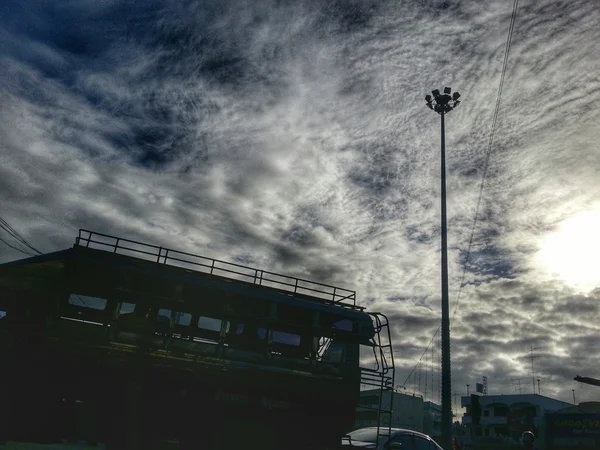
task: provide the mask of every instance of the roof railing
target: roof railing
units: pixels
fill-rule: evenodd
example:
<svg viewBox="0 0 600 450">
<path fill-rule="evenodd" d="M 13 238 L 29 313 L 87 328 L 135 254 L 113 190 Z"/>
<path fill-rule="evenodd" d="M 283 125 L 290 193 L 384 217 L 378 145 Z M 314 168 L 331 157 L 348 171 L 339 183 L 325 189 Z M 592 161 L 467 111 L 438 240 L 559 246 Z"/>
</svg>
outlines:
<svg viewBox="0 0 600 450">
<path fill-rule="evenodd" d="M 356 306 L 356 292 L 351 290 L 322 283 L 276 273 L 177 250 L 108 235 L 83 229 L 80 229 L 74 245 L 82 247 L 102 250 L 121 255 L 132 256 L 161 264 L 183 268 L 199 272 L 247 282 L 258 285 L 288 291 L 295 294 L 302 294 L 337 303 Z"/>
</svg>

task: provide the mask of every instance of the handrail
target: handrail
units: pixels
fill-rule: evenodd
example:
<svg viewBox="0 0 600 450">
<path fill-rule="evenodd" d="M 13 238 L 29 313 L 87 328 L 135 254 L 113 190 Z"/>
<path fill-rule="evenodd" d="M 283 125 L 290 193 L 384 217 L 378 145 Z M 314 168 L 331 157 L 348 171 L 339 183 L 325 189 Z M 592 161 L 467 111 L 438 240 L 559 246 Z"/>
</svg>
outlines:
<svg viewBox="0 0 600 450">
<path fill-rule="evenodd" d="M 356 292 L 342 288 L 318 282 L 290 276 L 190 253 L 105 234 L 84 229 L 80 229 L 75 242 L 75 246 L 104 250 L 117 254 L 132 254 L 143 259 L 150 260 L 158 264 L 180 267 L 233 279 L 240 279 L 253 284 L 276 288 L 298 294 L 308 295 L 336 303 L 356 305 Z"/>
</svg>

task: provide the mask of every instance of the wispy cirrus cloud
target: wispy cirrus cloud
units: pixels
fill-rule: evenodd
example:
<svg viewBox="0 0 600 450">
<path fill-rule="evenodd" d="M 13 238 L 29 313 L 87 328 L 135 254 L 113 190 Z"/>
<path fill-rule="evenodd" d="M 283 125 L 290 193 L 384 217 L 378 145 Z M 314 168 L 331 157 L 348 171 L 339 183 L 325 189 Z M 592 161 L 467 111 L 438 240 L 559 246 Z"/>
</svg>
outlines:
<svg viewBox="0 0 600 450">
<path fill-rule="evenodd" d="M 546 383 L 545 393 L 570 400 L 566 380 L 580 370 L 592 374 L 598 365 L 594 349 L 597 290 L 583 292 L 544 269 L 536 258 L 548 234 L 557 231 L 562 220 L 597 208 L 598 123 L 598 11 L 593 1 L 520 3 L 496 128 L 471 250 L 467 253 L 484 168 L 511 11 L 507 4 L 450 1 L 406 2 L 207 2 L 180 1 L 133 3 L 114 1 L 25 5 L 18 2 L 4 3 L 0 23 L 0 62 L 5 71 L 0 83 L 0 126 L 2 215 L 38 248 L 50 251 L 70 246 L 78 228 L 89 228 L 357 289 L 361 303 L 390 314 L 393 324 L 399 380 L 404 378 L 421 355 L 439 324 L 439 119 L 423 106 L 423 95 L 448 83 L 463 94 L 463 104 L 447 117 L 447 149 L 450 262 L 454 379 L 456 389 L 485 373 L 500 392 L 511 391 L 510 379 L 529 373 L 524 356 L 533 345 L 546 348 L 536 370 Z M 6 261 L 22 256 L 3 247 L 0 259 Z M 597 395 L 578 386 L 590 399 Z M 458 292 L 464 269 L 464 287 Z"/>
</svg>

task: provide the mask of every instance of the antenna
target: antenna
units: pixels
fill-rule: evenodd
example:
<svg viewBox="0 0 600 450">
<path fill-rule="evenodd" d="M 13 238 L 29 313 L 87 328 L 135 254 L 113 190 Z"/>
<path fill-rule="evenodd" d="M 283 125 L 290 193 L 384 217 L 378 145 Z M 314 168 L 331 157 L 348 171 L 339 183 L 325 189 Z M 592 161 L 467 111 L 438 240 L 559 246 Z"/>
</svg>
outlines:
<svg viewBox="0 0 600 450">
<path fill-rule="evenodd" d="M 515 378 L 510 380 L 512 382 L 516 392 L 517 391 L 521 394 L 523 389 L 524 389 L 521 385 L 521 381 L 526 379 L 524 378 Z"/>
<path fill-rule="evenodd" d="M 536 394 L 535 381 L 534 362 L 534 358 L 540 357 L 538 356 L 533 354 L 534 350 L 539 350 L 542 348 L 540 347 L 535 347 L 535 349 L 532 345 L 530 350 L 531 366 L 532 379 L 533 389 L 533 393 Z"/>
</svg>

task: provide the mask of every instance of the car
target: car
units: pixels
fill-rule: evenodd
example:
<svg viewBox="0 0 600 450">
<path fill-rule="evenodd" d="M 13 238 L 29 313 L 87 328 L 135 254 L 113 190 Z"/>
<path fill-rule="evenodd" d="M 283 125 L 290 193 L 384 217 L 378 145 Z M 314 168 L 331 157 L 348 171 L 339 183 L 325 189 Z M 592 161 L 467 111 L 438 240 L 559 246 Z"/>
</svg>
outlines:
<svg viewBox="0 0 600 450">
<path fill-rule="evenodd" d="M 379 443 L 378 440 L 378 427 L 368 427 L 355 430 L 345 435 L 342 439 L 341 447 L 344 450 L 355 448 L 381 450 L 391 449 L 404 450 L 443 450 L 432 438 L 425 434 L 416 431 L 398 428 L 379 427 Z"/>
</svg>

